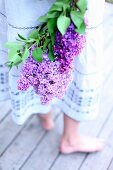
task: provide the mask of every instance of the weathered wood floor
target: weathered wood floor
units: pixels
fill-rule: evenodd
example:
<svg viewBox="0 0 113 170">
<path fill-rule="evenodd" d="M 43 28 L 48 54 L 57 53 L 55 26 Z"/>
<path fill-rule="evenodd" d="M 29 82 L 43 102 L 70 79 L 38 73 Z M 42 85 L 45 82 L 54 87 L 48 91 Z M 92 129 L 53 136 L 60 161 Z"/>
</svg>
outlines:
<svg viewBox="0 0 113 170">
<path fill-rule="evenodd" d="M 112 60 L 113 54 L 113 5 L 109 4 L 106 4 L 106 12 L 104 25 L 105 35 L 105 55 L 102 59 L 105 61 L 104 68 L 105 72 L 105 76 L 104 87 L 102 95 L 101 102 L 100 114 L 96 120 L 87 122 L 81 124 L 80 130 L 87 134 L 94 136 L 98 136 L 102 137 L 106 139 L 106 146 L 102 152 L 88 154 L 86 153 L 76 153 L 68 155 L 64 155 L 59 153 L 58 147 L 59 147 L 60 138 L 62 131 L 62 115 L 58 114 L 55 118 L 55 128 L 50 132 L 46 132 L 41 128 L 39 120 L 37 120 L 35 116 L 30 119 L 24 126 L 19 126 L 13 123 L 11 119 L 11 114 L 10 101 L 1 102 L 0 105 L 0 170 L 108 170 L 113 170 L 113 89 L 112 91 L 113 85 L 113 58 Z"/>
</svg>

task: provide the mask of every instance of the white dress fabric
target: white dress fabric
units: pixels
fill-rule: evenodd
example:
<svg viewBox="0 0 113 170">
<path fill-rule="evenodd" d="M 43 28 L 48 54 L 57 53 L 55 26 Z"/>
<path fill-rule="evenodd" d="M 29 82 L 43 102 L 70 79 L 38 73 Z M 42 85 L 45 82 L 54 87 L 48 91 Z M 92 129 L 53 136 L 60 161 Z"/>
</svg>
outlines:
<svg viewBox="0 0 113 170">
<path fill-rule="evenodd" d="M 26 37 L 28 33 L 38 25 L 37 18 L 42 15 L 46 13 L 54 1 L 52 0 L 22 0 L 18 1 L 8 0 L 1 0 L 0 3 L 0 52 L 1 56 L 0 65 L 0 100 L 5 100 L 10 97 L 12 106 L 12 117 L 14 121 L 18 124 L 23 124 L 27 119 L 31 115 L 35 113 L 42 113 L 44 114 L 51 110 L 51 108 L 55 101 L 53 101 L 48 105 L 41 105 L 39 97 L 35 93 L 31 87 L 27 92 L 22 92 L 17 90 L 17 81 L 19 77 L 20 73 L 21 65 L 18 70 L 16 67 L 9 72 L 4 63 L 7 61 L 7 52 L 3 45 L 7 41 L 15 41 L 18 33 Z M 98 111 L 98 106 L 100 97 L 100 93 L 102 85 L 102 77 L 101 68 L 103 53 L 102 55 L 103 43 L 102 25 L 104 6 L 104 0 L 88 0 L 88 6 L 87 15 L 88 19 L 87 40 L 86 45 L 82 53 L 76 58 L 74 62 L 75 66 L 73 74 L 74 78 L 72 83 L 69 87 L 65 95 L 64 99 L 58 102 L 59 105 L 62 111 L 70 117 L 76 120 L 80 121 L 93 119 L 97 115 Z M 9 76 L 9 82 L 8 79 L 8 74 Z"/>
<path fill-rule="evenodd" d="M 86 17 L 88 18 L 87 39 L 86 45 L 84 49 L 81 54 L 77 57 L 75 58 L 74 65 L 74 75 L 73 73 L 74 78 L 72 83 L 66 93 L 64 98 L 61 102 L 61 108 L 64 113 L 73 119 L 80 121 L 90 120 L 95 119 L 99 112 L 99 106 L 100 102 L 101 92 L 103 81 L 103 74 L 102 70 L 103 60 L 103 41 L 104 43 L 103 36 L 103 21 L 104 7 L 105 1 L 103 0 L 89 0 L 88 3 L 88 9 L 86 13 Z"/>
</svg>

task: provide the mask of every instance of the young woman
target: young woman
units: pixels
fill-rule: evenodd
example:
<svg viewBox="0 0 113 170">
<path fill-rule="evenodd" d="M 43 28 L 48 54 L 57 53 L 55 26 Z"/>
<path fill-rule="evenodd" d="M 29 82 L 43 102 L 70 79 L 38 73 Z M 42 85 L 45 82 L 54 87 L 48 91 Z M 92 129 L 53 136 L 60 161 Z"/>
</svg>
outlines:
<svg viewBox="0 0 113 170">
<path fill-rule="evenodd" d="M 74 71 L 74 79 L 72 83 L 69 87 L 66 93 L 64 99 L 60 103 L 60 107 L 64 115 L 64 130 L 61 141 L 60 147 L 60 151 L 64 153 L 69 153 L 78 151 L 83 152 L 92 152 L 101 150 L 103 147 L 103 140 L 82 135 L 78 131 L 79 126 L 81 121 L 84 121 L 94 119 L 97 115 L 99 111 L 99 105 L 100 93 L 102 86 L 102 80 L 101 63 L 103 43 L 102 26 L 104 6 L 104 0 L 88 0 L 88 9 L 86 13 L 88 19 L 87 38 L 86 46 L 80 56 L 76 57 L 74 62 L 75 66 Z M 8 81 L 8 70 L 4 64 L 7 59 L 7 53 L 3 46 L 6 41 L 15 41 L 18 33 L 26 37 L 28 33 L 37 26 L 37 18 L 42 15 L 46 13 L 54 1 L 52 0 L 41 0 L 43 1 L 35 0 L 14 1 L 12 0 L 0 0 L 0 38 L 0 51 L 1 55 L 0 66 L 0 100 L 7 99 L 9 96 L 9 91 L 12 105 L 12 116 L 14 121 L 18 124 L 23 124 L 32 113 L 39 113 L 42 120 L 42 124 L 45 129 L 48 130 L 52 129 L 54 125 L 51 114 L 51 109 L 52 103 L 49 105 L 41 105 L 39 97 L 35 93 L 32 88 L 25 92 L 17 91 L 17 79 L 19 78 L 21 65 L 18 70 L 15 66 L 9 73 L 9 84 Z"/>
</svg>

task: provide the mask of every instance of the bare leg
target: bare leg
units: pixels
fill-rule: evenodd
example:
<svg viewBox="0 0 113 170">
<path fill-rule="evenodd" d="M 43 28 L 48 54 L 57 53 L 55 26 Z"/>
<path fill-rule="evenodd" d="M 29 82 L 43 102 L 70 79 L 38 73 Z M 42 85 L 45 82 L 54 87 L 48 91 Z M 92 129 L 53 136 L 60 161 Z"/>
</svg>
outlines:
<svg viewBox="0 0 113 170">
<path fill-rule="evenodd" d="M 102 149 L 104 145 L 104 141 L 101 139 L 89 137 L 79 133 L 78 130 L 80 124 L 81 123 L 70 118 L 64 114 L 64 130 L 63 135 L 61 140 L 60 151 L 63 153 L 68 154 L 66 153 L 79 152 L 93 152 L 102 150 Z"/>
<path fill-rule="evenodd" d="M 54 125 L 54 124 L 52 116 L 52 112 L 50 112 L 46 114 L 41 114 L 39 115 L 41 122 L 42 126 L 45 130 L 49 130 L 53 129 Z"/>
</svg>

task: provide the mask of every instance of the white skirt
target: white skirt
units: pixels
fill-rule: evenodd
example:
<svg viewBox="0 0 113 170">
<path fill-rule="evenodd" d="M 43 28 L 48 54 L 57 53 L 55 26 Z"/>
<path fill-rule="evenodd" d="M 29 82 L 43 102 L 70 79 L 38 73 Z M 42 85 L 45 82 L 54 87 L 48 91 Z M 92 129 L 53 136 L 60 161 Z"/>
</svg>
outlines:
<svg viewBox="0 0 113 170">
<path fill-rule="evenodd" d="M 64 113 L 73 119 L 80 121 L 91 120 L 95 118 L 98 115 L 99 111 L 99 107 L 101 92 L 103 81 L 102 65 L 103 55 L 103 32 L 102 25 L 100 25 L 95 28 L 89 28 L 87 31 L 87 40 L 86 45 L 83 51 L 79 56 L 75 58 L 74 65 L 74 69 L 73 76 L 74 78 L 72 83 L 69 87 L 66 93 L 64 98 L 60 103 L 61 108 Z"/>
<path fill-rule="evenodd" d="M 17 81 L 19 77 L 21 66 L 18 70 L 16 67 L 9 72 L 4 63 L 7 61 L 7 51 L 3 46 L 6 41 L 15 41 L 16 37 L 17 37 L 17 33 L 21 34 L 26 37 L 28 33 L 38 25 L 37 18 L 42 15 L 46 13 L 53 2 L 53 0 L 41 0 L 43 1 L 35 0 L 22 0 L 18 1 L 8 0 L 0 0 L 0 38 L 0 52 L 1 56 L 0 65 L 0 100 L 5 100 L 10 97 L 12 106 L 12 117 L 14 121 L 18 124 L 23 124 L 31 114 L 42 113 L 44 114 L 50 111 L 52 106 L 56 101 L 52 101 L 49 105 L 41 105 L 39 97 L 35 93 L 32 88 L 25 92 L 17 91 Z M 104 0 L 92 0 L 92 2 L 88 1 L 88 7 L 87 16 L 89 19 L 89 27 L 87 31 L 87 41 L 86 46 L 83 51 L 81 55 L 76 58 L 75 57 L 74 79 L 71 85 L 70 85 L 64 98 L 62 101 L 58 101 L 58 103 L 63 112 L 72 118 L 79 121 L 91 119 L 97 115 L 98 111 L 98 107 L 102 82 L 101 63 L 103 43 L 102 26 L 102 21 L 104 5 Z M 98 11 L 98 18 L 97 15 L 97 9 Z M 7 80 L 9 76 L 9 81 Z"/>
</svg>

